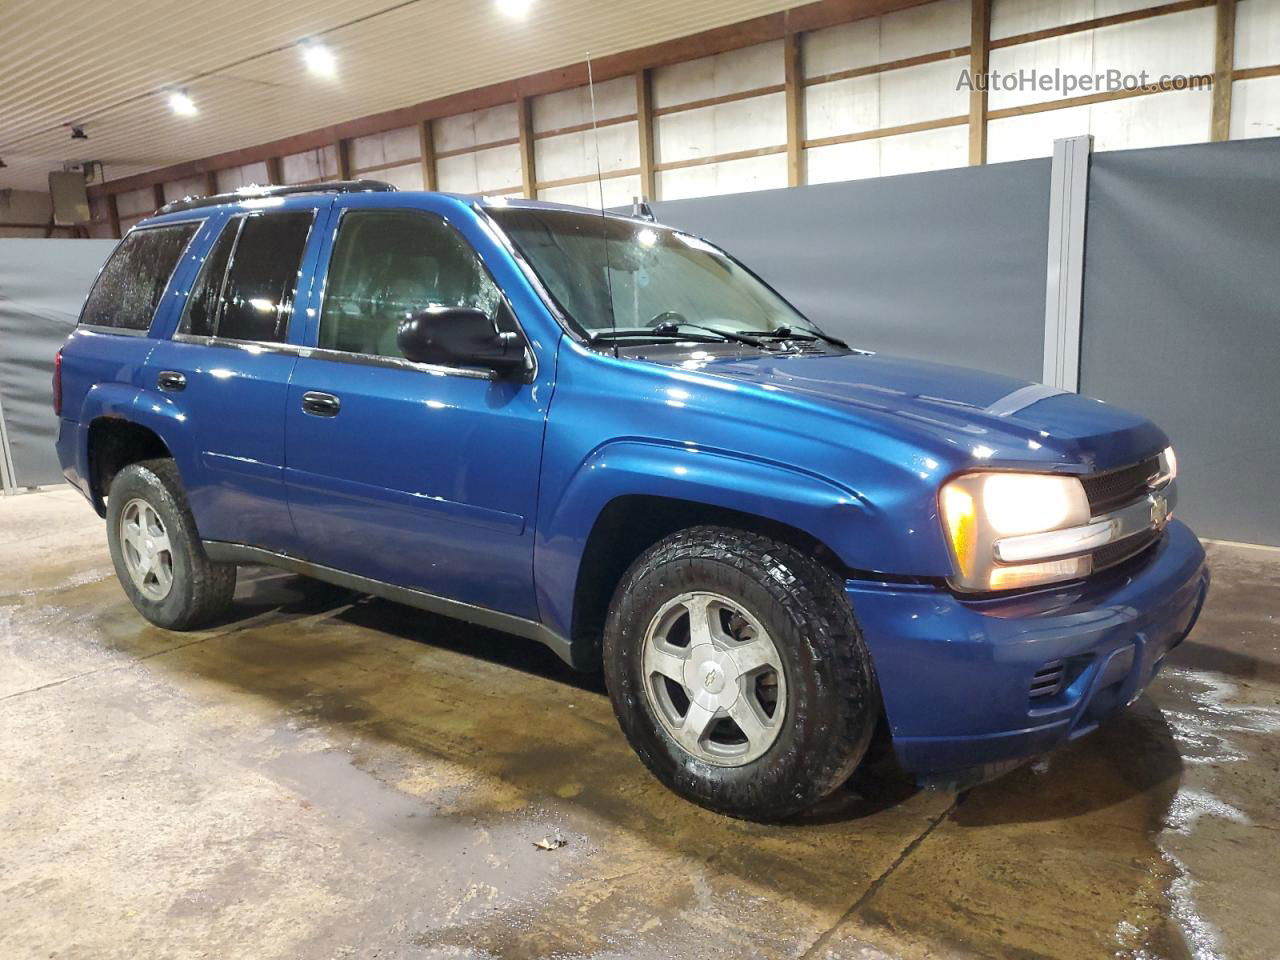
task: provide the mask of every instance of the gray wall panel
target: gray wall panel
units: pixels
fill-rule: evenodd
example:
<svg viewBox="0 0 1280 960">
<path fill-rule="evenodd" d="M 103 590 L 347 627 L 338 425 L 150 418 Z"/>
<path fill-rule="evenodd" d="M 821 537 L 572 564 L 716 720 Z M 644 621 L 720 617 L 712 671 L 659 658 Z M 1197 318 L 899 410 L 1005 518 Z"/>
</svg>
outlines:
<svg viewBox="0 0 1280 960">
<path fill-rule="evenodd" d="M 1081 355 L 1081 391 L 1151 416 L 1172 436 L 1180 461 L 1180 513 L 1203 536 L 1280 545 L 1280 510 L 1269 490 L 1280 473 L 1280 196 L 1280 140 L 1270 139 L 1094 154 L 1090 174 Z"/>
<path fill-rule="evenodd" d="M 986 369 L 1033 380 L 1041 379 L 1047 255 L 1050 161 L 1046 159 L 780 190 L 652 204 L 657 220 L 706 236 L 742 260 L 826 329 L 866 349 Z"/>
<path fill-rule="evenodd" d="M 111 240 L 28 239 L 0 239 L 0 399 L 18 486 L 31 486 L 60 482 L 61 473 L 54 448 L 58 424 L 51 407 L 51 381 L 55 354 L 73 327 L 96 274 L 117 241 Z"/>
</svg>

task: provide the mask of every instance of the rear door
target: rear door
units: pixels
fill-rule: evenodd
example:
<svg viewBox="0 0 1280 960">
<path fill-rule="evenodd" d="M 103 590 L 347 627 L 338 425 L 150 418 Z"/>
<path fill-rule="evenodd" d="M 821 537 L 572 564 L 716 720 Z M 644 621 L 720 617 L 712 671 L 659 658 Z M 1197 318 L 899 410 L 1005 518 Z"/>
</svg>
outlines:
<svg viewBox="0 0 1280 960">
<path fill-rule="evenodd" d="M 318 564 L 526 618 L 537 618 L 532 575 L 533 533 L 539 462 L 552 371 L 499 379 L 480 369 L 413 363 L 404 358 L 395 341 L 400 321 L 429 305 L 471 306 L 484 310 L 500 331 L 520 333 L 515 316 L 476 248 L 487 239 L 474 225 L 421 209 L 378 207 L 362 209 L 361 196 L 335 201 L 336 220 L 315 337 L 317 348 L 299 357 L 286 407 L 287 481 L 293 517 L 306 557 Z M 489 257 L 501 255 L 490 239 L 485 249 Z"/>
<path fill-rule="evenodd" d="M 148 360 L 145 385 L 179 407 L 196 452 L 192 463 L 180 464 L 194 516 L 204 539 L 241 543 L 288 553 L 296 544 L 283 486 L 284 442 L 284 407 L 302 324 L 294 316 L 295 303 L 306 301 L 308 290 L 299 288 L 311 276 L 319 241 L 318 218 L 327 213 L 328 199 L 318 204 L 290 203 L 287 208 L 258 210 L 230 215 L 207 253 L 172 339 L 160 341 Z"/>
</svg>

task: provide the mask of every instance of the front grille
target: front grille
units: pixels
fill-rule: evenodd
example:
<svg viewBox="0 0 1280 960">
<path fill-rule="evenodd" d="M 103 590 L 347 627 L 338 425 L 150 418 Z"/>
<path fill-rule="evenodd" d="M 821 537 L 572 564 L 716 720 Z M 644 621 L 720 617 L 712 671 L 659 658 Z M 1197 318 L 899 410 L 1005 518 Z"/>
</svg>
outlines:
<svg viewBox="0 0 1280 960">
<path fill-rule="evenodd" d="M 1095 573 L 1116 566 L 1142 553 L 1155 544 L 1162 532 L 1154 528 L 1099 548 L 1093 552 L 1093 569 Z"/>
<path fill-rule="evenodd" d="M 1045 665 L 1034 674 L 1031 681 L 1029 694 L 1032 699 L 1053 696 L 1061 690 L 1065 666 L 1064 661 L 1058 660 Z"/>
<path fill-rule="evenodd" d="M 1149 481 L 1159 473 L 1159 456 L 1153 456 L 1134 465 L 1081 478 L 1090 506 L 1092 515 L 1096 516 L 1128 503 L 1147 493 Z"/>
</svg>

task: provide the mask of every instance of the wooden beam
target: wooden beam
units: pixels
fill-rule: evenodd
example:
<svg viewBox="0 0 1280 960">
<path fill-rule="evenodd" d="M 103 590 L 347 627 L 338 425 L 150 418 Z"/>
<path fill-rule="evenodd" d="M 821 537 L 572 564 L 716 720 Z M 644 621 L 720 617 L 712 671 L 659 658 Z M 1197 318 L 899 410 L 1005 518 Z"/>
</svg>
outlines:
<svg viewBox="0 0 1280 960">
<path fill-rule="evenodd" d="M 284 180 L 282 170 L 282 162 L 280 156 L 270 156 L 266 160 L 267 177 L 269 185 L 284 185 Z"/>
<path fill-rule="evenodd" d="M 205 180 L 205 196 L 213 196 L 218 194 L 217 176 L 215 170 L 210 170 L 205 172 L 204 176 Z"/>
<path fill-rule="evenodd" d="M 166 202 L 163 183 L 158 182 L 153 185 L 153 194 L 155 205 L 157 211 L 164 206 Z"/>
<path fill-rule="evenodd" d="M 785 92 L 786 84 L 775 84 L 767 86 L 729 93 L 687 102 L 669 105 L 652 109 L 652 113 L 655 117 L 738 101 Z"/>
<path fill-rule="evenodd" d="M 347 180 L 351 178 L 351 168 L 349 156 L 349 140 L 342 138 L 338 138 L 334 144 L 336 157 L 338 177 L 339 180 Z"/>
<path fill-rule="evenodd" d="M 806 87 L 846 79 L 871 75 L 960 57 L 970 54 L 970 46 L 964 46 L 880 63 L 842 70 L 806 78 L 803 82 Z"/>
<path fill-rule="evenodd" d="M 988 120 L 1019 116 L 1124 99 L 1171 91 L 1177 88 L 1171 83 L 1157 83 L 1135 88 L 1104 92 L 989 111 L 987 115 Z M 1188 80 L 1205 88 L 1213 84 L 1213 75 L 1192 75 Z"/>
<path fill-rule="evenodd" d="M 530 98 L 522 97 L 517 100 L 518 138 L 524 196 L 528 199 L 537 199 L 537 187 L 536 168 L 532 130 L 532 102 Z"/>
<path fill-rule="evenodd" d="M 989 65 L 991 0 L 971 0 L 970 75 L 974 84 L 969 96 L 969 165 L 981 165 L 987 162 L 987 120 L 986 115 L 988 100 L 986 77 Z"/>
<path fill-rule="evenodd" d="M 655 170 L 664 171 L 750 158 L 786 153 L 788 147 L 784 144 L 765 147 L 715 155 L 695 157 L 681 160 L 659 163 L 655 165 Z"/>
<path fill-rule="evenodd" d="M 1276 76 L 1280 76 L 1280 64 L 1276 64 L 1267 66 L 1234 70 L 1232 76 L 1234 81 L 1262 78 Z"/>
<path fill-rule="evenodd" d="M 657 195 L 656 188 L 651 81 L 650 72 L 645 68 L 635 74 L 638 133 L 640 160 L 640 187 L 643 200 L 655 200 Z"/>
<path fill-rule="evenodd" d="M 521 137 L 517 137 L 483 143 L 470 146 L 441 151 L 435 154 L 436 159 L 440 159 L 469 154 L 489 149 L 510 146 L 516 146 L 521 144 Z"/>
<path fill-rule="evenodd" d="M 636 114 L 626 114 L 613 117 L 603 118 L 594 123 L 590 121 L 549 130 L 533 132 L 534 141 L 575 133 L 591 131 L 596 128 L 601 128 L 626 123 L 635 122 L 638 118 Z"/>
<path fill-rule="evenodd" d="M 804 94 L 801 39 L 799 34 L 789 32 L 784 39 L 785 112 L 786 116 L 788 186 L 798 186 L 804 183 Z"/>
<path fill-rule="evenodd" d="M 1175 2 L 1163 4 L 1054 27 L 1001 38 L 990 42 L 990 49 L 998 49 L 1102 28 L 1200 8 L 1213 5 L 1217 0 L 1179 0 Z"/>
<path fill-rule="evenodd" d="M 594 171 L 588 174 L 547 181 L 541 181 L 535 185 L 539 189 L 543 189 L 589 183 L 594 184 L 601 180 L 607 180 L 639 175 L 639 168 L 628 168 L 626 169 L 611 170 L 607 175 L 598 176 Z"/>
<path fill-rule="evenodd" d="M 875 139 L 909 133 L 918 132 L 963 124 L 969 120 L 967 115 L 956 116 L 859 132 L 829 136 L 805 141 L 805 147 L 810 148 Z"/>
<path fill-rule="evenodd" d="M 1210 137 L 1210 141 L 1224 141 L 1230 139 L 1230 126 L 1234 63 L 1234 44 L 1236 28 L 1236 0 L 1217 0 L 1216 10 L 1215 66 Z"/>
<path fill-rule="evenodd" d="M 112 236 L 117 239 L 122 238 L 121 226 L 118 208 L 117 199 L 113 193 L 106 196 L 108 218 Z"/>
<path fill-rule="evenodd" d="M 424 120 L 419 125 L 420 157 L 424 190 L 437 191 L 437 179 L 432 124 L 432 120 Z"/>
<path fill-rule="evenodd" d="M 208 171 L 263 161 L 270 156 L 295 154 L 343 140 L 410 126 L 425 120 L 488 108 L 523 98 L 586 85 L 587 77 L 586 62 L 582 62 L 434 99 L 259 144 L 91 186 L 90 195 L 125 192 L 168 180 L 184 179 Z M 817 0 L 799 7 L 592 60 L 593 75 L 596 82 L 784 38 L 787 32 L 806 32 L 921 5 L 931 0 Z"/>
</svg>

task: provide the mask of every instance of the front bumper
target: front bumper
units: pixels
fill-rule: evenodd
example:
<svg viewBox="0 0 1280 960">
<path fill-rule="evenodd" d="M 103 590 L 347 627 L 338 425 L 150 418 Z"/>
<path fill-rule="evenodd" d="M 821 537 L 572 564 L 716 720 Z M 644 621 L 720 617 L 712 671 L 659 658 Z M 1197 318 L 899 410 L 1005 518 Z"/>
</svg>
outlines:
<svg viewBox="0 0 1280 960">
<path fill-rule="evenodd" d="M 1016 597 L 987 600 L 965 600 L 943 588 L 850 580 L 845 586 L 873 658 L 899 763 L 910 772 L 930 776 L 1019 760 L 1048 751 L 1087 732 L 1137 698 L 1154 677 L 1167 653 L 1190 632 L 1206 596 L 1210 578 L 1203 549 L 1192 531 L 1179 521 L 1172 521 L 1158 544 L 1140 558 L 1087 582 Z"/>
</svg>

